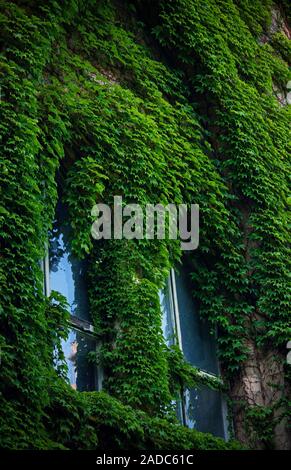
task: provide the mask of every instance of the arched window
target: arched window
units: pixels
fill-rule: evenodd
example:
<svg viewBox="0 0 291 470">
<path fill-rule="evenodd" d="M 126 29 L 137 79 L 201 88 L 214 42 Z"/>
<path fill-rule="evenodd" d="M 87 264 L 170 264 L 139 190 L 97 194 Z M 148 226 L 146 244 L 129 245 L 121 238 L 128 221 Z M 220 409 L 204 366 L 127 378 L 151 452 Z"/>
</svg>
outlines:
<svg viewBox="0 0 291 470">
<path fill-rule="evenodd" d="M 199 316 L 199 312 L 192 295 L 193 290 L 188 266 L 185 261 L 176 273 L 172 269 L 165 288 L 160 294 L 163 333 L 167 344 L 171 345 L 176 341 L 183 352 L 185 359 L 192 365 L 199 369 L 203 374 L 219 378 L 220 374 L 216 351 L 216 337 L 210 333 L 210 327 L 207 321 Z M 194 428 L 202 432 L 209 432 L 220 437 L 227 438 L 227 414 L 225 401 L 220 391 L 213 390 L 205 386 L 199 388 L 185 389 L 178 407 L 178 415 L 183 424 L 190 428 Z"/>
</svg>

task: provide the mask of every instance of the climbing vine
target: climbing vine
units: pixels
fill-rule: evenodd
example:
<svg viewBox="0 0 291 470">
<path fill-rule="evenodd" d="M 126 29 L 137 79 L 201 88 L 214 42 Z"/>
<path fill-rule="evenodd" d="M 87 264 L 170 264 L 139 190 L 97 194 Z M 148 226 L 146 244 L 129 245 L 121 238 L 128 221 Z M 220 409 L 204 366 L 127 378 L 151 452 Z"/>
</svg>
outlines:
<svg viewBox="0 0 291 470">
<path fill-rule="evenodd" d="M 271 351 L 285 369 L 284 348 L 291 335 L 287 282 L 288 158 L 290 107 L 278 103 L 278 94 L 284 95 L 289 74 L 290 45 L 285 32 L 271 30 L 273 2 L 269 1 L 221 1 L 171 0 L 122 2 L 105 0 L 53 2 L 1 2 L 0 39 L 1 100 L 0 104 L 1 168 L 1 293 L 0 316 L 1 376 L 1 446 L 8 448 L 169 448 L 235 448 L 239 446 L 177 425 L 172 404 L 182 385 L 191 387 L 203 384 L 226 391 L 232 397 L 234 412 L 240 402 L 233 391 L 253 348 L 262 357 Z M 170 267 L 179 266 L 181 255 L 179 244 L 171 240 L 112 240 L 94 241 L 90 234 L 92 220 L 91 209 L 98 201 L 113 205 L 113 195 L 121 195 L 125 203 L 196 203 L 201 207 L 200 248 L 191 254 L 193 291 L 202 313 L 218 331 L 218 347 L 225 383 L 201 377 L 197 370 L 185 362 L 179 349 L 166 347 L 162 334 L 158 291 L 164 286 Z M 105 370 L 104 392 L 77 393 L 65 383 L 60 340 L 66 336 L 68 316 L 64 299 L 55 293 L 47 300 L 43 293 L 43 274 L 40 266 L 59 195 L 67 205 L 72 233 L 71 245 L 75 256 L 88 259 L 88 287 L 91 317 L 102 346 L 95 359 Z M 276 424 L 287 417 L 288 397 L 287 372 L 274 403 L 251 406 L 248 402 L 241 405 L 252 440 L 249 445 L 271 445 Z"/>
</svg>

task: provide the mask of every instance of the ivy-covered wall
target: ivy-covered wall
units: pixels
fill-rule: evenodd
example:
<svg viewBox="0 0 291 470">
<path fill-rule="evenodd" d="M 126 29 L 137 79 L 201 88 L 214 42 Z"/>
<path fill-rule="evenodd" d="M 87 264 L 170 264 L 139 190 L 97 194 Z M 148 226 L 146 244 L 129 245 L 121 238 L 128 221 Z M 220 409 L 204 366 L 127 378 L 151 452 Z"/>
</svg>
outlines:
<svg viewBox="0 0 291 470">
<path fill-rule="evenodd" d="M 285 99 L 291 53 L 288 2 L 274 4 L 269 0 L 172 0 L 116 1 L 112 0 L 0 1 L 0 61 L 1 95 L 0 108 L 1 220 L 0 393 L 0 446 L 6 448 L 128 448 L 145 449 L 236 448 L 240 446 L 179 426 L 170 405 L 182 384 L 192 385 L 200 381 L 196 370 L 183 361 L 180 351 L 166 347 L 162 335 L 158 291 L 163 285 L 171 266 L 177 265 L 181 256 L 178 243 L 168 240 L 93 240 L 90 234 L 92 221 L 91 210 L 95 202 L 113 203 L 113 195 L 122 195 L 126 203 L 196 203 L 200 205 L 200 246 L 191 256 L 196 297 L 201 312 L 219 332 L 219 353 L 236 435 L 243 445 L 258 448 L 288 448 L 290 441 L 288 428 L 290 375 L 286 361 L 286 343 L 291 337 L 288 282 L 288 157 L 290 108 Z M 68 206 L 73 235 L 72 244 L 75 256 L 88 258 L 90 310 L 98 336 L 102 338 L 102 348 L 95 360 L 101 362 L 106 374 L 103 392 L 78 393 L 65 384 L 63 366 L 53 366 L 61 356 L 60 339 L 66 335 L 68 316 L 63 298 L 55 293 L 47 300 L 43 293 L 43 275 L 40 267 L 57 200 L 57 174 L 62 174 L 61 196 Z"/>
</svg>

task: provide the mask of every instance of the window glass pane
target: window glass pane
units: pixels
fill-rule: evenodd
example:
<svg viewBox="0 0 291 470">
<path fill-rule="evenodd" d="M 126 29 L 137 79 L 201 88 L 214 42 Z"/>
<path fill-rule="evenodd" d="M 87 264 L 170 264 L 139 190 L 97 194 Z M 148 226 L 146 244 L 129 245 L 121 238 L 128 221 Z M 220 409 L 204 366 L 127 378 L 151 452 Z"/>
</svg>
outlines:
<svg viewBox="0 0 291 470">
<path fill-rule="evenodd" d="M 164 289 L 159 292 L 160 301 L 162 316 L 162 326 L 163 334 L 165 341 L 168 346 L 174 344 L 175 329 L 174 318 L 173 306 L 172 301 L 172 296 L 170 290 L 169 279 Z"/>
<path fill-rule="evenodd" d="M 96 365 L 88 360 L 88 353 L 91 351 L 96 351 L 96 342 L 94 338 L 79 331 L 72 329 L 69 333 L 67 340 L 62 342 L 62 346 L 68 368 L 68 378 L 70 383 L 73 388 L 79 391 L 91 391 L 97 389 Z"/>
<path fill-rule="evenodd" d="M 222 408 L 222 397 L 220 392 L 204 386 L 198 389 L 196 388 L 186 390 L 184 399 L 185 401 L 185 411 L 186 423 L 189 428 L 194 428 L 202 432 L 210 432 L 216 436 L 225 438 Z"/>
<path fill-rule="evenodd" d="M 72 255 L 69 240 L 69 233 L 70 229 L 66 222 L 66 210 L 62 204 L 58 204 L 56 212 L 56 218 L 53 225 L 53 229 L 50 235 L 49 246 L 50 268 L 50 289 L 57 291 L 66 297 L 69 305 L 71 314 L 76 316 L 80 319 L 90 321 L 89 314 L 88 302 L 86 284 L 86 262 L 78 260 Z"/>
<path fill-rule="evenodd" d="M 189 428 L 194 428 L 202 432 L 209 432 L 216 436 L 225 438 L 222 404 L 222 399 L 221 392 L 213 390 L 204 386 L 203 386 L 198 389 L 189 389 L 185 390 L 184 398 L 186 423 Z"/>
<path fill-rule="evenodd" d="M 209 323 L 204 319 L 199 317 L 197 306 L 193 299 L 193 287 L 187 267 L 183 266 L 179 273 L 175 274 L 179 312 L 179 316 L 181 332 L 182 347 L 186 360 L 193 365 L 205 371 L 216 374 L 219 374 L 216 350 L 216 340 L 214 336 L 210 334 L 210 330 Z"/>
<path fill-rule="evenodd" d="M 189 270 L 185 262 L 179 273 L 175 274 L 177 296 L 182 347 L 185 359 L 194 366 L 213 374 L 219 375 L 219 369 L 216 348 L 216 340 L 215 336 L 210 334 L 210 327 L 209 322 L 199 316 L 198 306 L 193 299 L 193 285 L 191 281 Z M 194 428 L 202 432 L 208 432 L 220 437 L 225 438 L 226 434 L 223 404 L 223 398 L 221 392 L 213 390 L 204 385 L 198 388 L 185 389 L 183 402 L 185 423 L 189 428 Z"/>
<path fill-rule="evenodd" d="M 169 278 L 164 289 L 159 291 L 159 295 L 162 317 L 162 328 L 163 334 L 165 341 L 168 346 L 175 344 L 175 335 L 176 331 L 175 324 L 175 320 L 171 286 Z M 171 402 L 176 412 L 177 419 L 181 422 L 183 422 L 183 418 L 182 405 L 181 400 Z"/>
</svg>

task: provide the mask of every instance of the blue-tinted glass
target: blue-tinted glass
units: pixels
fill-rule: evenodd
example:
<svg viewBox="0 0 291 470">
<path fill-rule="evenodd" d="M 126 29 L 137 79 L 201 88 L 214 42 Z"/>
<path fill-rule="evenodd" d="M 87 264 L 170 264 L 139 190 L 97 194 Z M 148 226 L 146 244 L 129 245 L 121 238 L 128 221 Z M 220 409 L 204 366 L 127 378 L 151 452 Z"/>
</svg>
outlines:
<svg viewBox="0 0 291 470">
<path fill-rule="evenodd" d="M 169 286 L 169 280 L 164 289 L 159 291 L 160 302 L 162 315 L 162 325 L 163 335 L 168 346 L 174 344 L 175 327 L 174 322 L 174 315 L 173 310 L 172 299 Z"/>
<path fill-rule="evenodd" d="M 95 339 L 81 332 L 71 329 L 67 340 L 62 342 L 62 347 L 68 368 L 68 378 L 70 383 L 73 388 L 79 391 L 91 391 L 97 389 L 96 366 L 88 360 L 88 353 L 92 351 L 96 352 L 96 343 Z"/>
<path fill-rule="evenodd" d="M 164 289 L 159 291 L 159 295 L 162 315 L 162 328 L 163 334 L 165 341 L 168 346 L 175 344 L 175 320 L 173 306 L 172 294 L 170 286 L 170 278 L 169 278 Z M 176 412 L 177 419 L 181 422 L 183 422 L 181 400 L 171 402 Z"/>
<path fill-rule="evenodd" d="M 205 319 L 200 318 L 197 306 L 193 299 L 193 287 L 188 270 L 184 267 L 175 275 L 181 333 L 182 347 L 186 360 L 193 365 L 205 371 L 216 374 L 219 374 L 216 350 L 216 341 L 214 336 L 210 334 L 210 329 L 209 324 Z"/>
<path fill-rule="evenodd" d="M 186 425 L 190 428 L 194 428 L 202 432 L 208 432 L 218 437 L 225 437 L 222 407 L 222 399 L 221 392 L 213 390 L 204 386 L 198 389 L 186 389 L 184 397 Z"/>
<path fill-rule="evenodd" d="M 67 223 L 67 216 L 66 211 L 63 205 L 59 204 L 56 213 L 56 219 L 53 225 L 53 229 L 50 236 L 50 247 L 49 251 L 50 259 L 50 288 L 60 293 L 65 296 L 69 305 L 71 314 L 76 316 L 80 319 L 90 321 L 88 303 L 86 283 L 86 262 L 78 260 L 72 255 L 69 238 L 70 229 Z"/>
<path fill-rule="evenodd" d="M 187 267 L 184 265 L 180 271 L 175 277 L 176 283 L 182 346 L 186 360 L 193 365 L 205 371 L 218 375 L 219 371 L 216 350 L 216 341 L 215 336 L 210 334 L 210 326 L 206 319 L 200 318 L 198 309 L 193 297 L 193 287 Z M 189 389 L 185 389 L 184 400 L 185 421 L 188 427 L 197 429 L 202 432 L 209 432 L 220 437 L 225 437 L 221 392 L 213 390 L 205 386 L 197 388 Z"/>
</svg>

